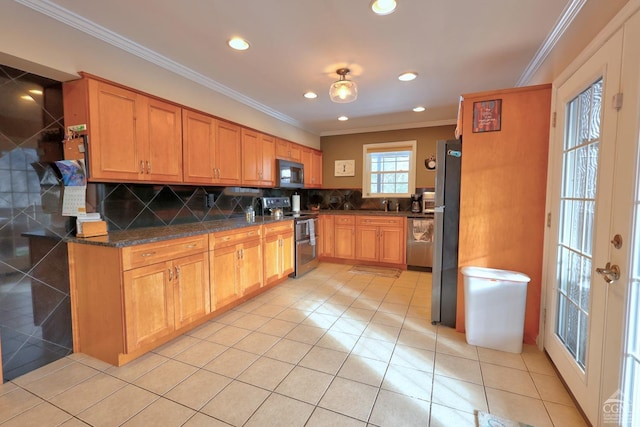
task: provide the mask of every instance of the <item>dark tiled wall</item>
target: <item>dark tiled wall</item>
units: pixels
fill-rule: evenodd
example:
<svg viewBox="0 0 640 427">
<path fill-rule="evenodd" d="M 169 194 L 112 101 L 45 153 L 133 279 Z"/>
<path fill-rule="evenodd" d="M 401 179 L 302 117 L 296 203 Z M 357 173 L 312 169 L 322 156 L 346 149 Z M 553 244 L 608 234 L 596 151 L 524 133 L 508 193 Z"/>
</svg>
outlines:
<svg viewBox="0 0 640 427">
<path fill-rule="evenodd" d="M 261 215 L 260 197 L 275 196 L 290 196 L 297 193 L 301 195 L 301 209 L 306 210 L 319 205 L 321 209 L 344 210 L 384 210 L 382 199 L 363 199 L 360 189 L 346 190 L 306 190 L 260 189 L 228 187 L 209 187 L 127 184 L 90 184 L 89 191 L 93 191 L 97 202 L 93 209 L 101 213 L 107 222 L 109 231 L 113 231 L 147 227 L 192 223 L 241 216 L 246 208 L 250 205 Z M 391 199 L 391 206 L 395 209 L 395 202 L 399 203 L 401 211 L 410 211 L 411 199 Z M 213 197 L 214 202 L 210 207 L 206 203 L 207 197 Z M 417 189 L 418 194 L 429 189 Z"/>
<path fill-rule="evenodd" d="M 72 342 L 67 255 L 66 244 L 61 240 L 71 232 L 69 219 L 60 215 L 60 186 L 56 170 L 49 163 L 62 157 L 63 117 L 61 83 L 0 65 L 0 330 L 4 379 L 9 380 L 73 352 Z"/>
</svg>

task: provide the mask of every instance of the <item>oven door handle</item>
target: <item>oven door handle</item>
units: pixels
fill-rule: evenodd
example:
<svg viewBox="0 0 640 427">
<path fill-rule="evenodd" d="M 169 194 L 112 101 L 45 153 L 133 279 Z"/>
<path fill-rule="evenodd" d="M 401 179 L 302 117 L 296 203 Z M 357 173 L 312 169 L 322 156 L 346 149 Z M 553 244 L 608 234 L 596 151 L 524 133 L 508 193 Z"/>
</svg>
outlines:
<svg viewBox="0 0 640 427">
<path fill-rule="evenodd" d="M 297 240 L 296 243 L 297 247 L 299 245 L 306 244 L 310 244 L 310 239 L 306 239 L 302 240 Z"/>
</svg>

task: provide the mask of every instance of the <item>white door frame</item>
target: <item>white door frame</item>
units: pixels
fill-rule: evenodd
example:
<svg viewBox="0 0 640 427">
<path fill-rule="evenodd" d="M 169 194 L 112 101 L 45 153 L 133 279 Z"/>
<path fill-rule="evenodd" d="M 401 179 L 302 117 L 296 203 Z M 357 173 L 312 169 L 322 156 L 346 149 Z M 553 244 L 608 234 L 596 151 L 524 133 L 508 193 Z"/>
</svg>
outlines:
<svg viewBox="0 0 640 427">
<path fill-rule="evenodd" d="M 607 300 L 606 304 L 616 308 L 605 312 L 604 327 L 605 331 L 602 354 L 602 367 L 599 387 L 600 397 L 594 424 L 601 425 L 607 422 L 611 422 L 602 406 L 607 399 L 617 397 L 621 387 L 624 338 L 627 327 L 627 314 L 628 288 L 630 283 L 629 270 L 632 264 L 630 247 L 633 230 L 634 197 L 636 193 L 637 175 L 640 171 L 638 152 L 640 144 L 640 56 L 635 40 L 640 40 L 640 2 L 632 0 L 600 35 L 590 45 L 589 55 L 583 54 L 572 65 L 571 72 L 567 71 L 554 82 L 554 89 L 552 97 L 552 107 L 557 104 L 557 87 L 567 81 L 576 69 L 586 62 L 593 52 L 603 46 L 607 38 L 624 24 L 624 51 L 621 56 L 623 69 L 620 86 L 624 96 L 624 104 L 618 116 L 614 179 L 610 235 L 619 234 L 623 236 L 623 249 L 609 249 L 609 257 L 612 264 L 621 265 L 621 278 L 614 285 L 608 285 Z M 537 345 L 542 349 L 545 338 L 545 320 L 548 294 L 552 289 L 543 281 L 540 332 Z M 555 249 L 551 252 L 550 245 L 545 247 L 543 270 L 543 278 L 550 277 L 548 270 L 552 268 L 548 261 L 548 257 L 555 256 Z M 545 240 L 556 239 L 557 230 L 546 229 Z M 547 196 L 547 206 L 551 207 L 552 191 Z M 548 183 L 552 180 L 551 156 Z M 555 130 L 551 129 L 551 142 L 554 136 Z M 556 313 L 548 313 L 550 320 Z M 603 102 L 611 102 L 611 99 L 603 99 Z"/>
<path fill-rule="evenodd" d="M 605 42 L 629 20 L 636 12 L 640 10 L 640 0 L 630 0 L 620 11 L 564 70 L 554 79 L 553 84 L 552 97 L 551 101 L 552 111 L 557 101 L 555 88 L 561 85 L 565 82 L 596 52 L 603 46 Z M 546 312 L 547 284 L 544 279 L 548 274 L 547 270 L 549 254 L 545 244 L 545 249 L 543 255 L 543 264 L 541 294 L 539 333 L 536 342 L 537 347 L 541 350 L 543 350 L 545 336 Z M 551 204 L 551 194 L 547 192 L 546 200 L 547 214 L 551 214 L 549 207 Z M 555 128 L 550 127 L 549 142 L 553 141 Z M 548 226 L 545 230 L 545 243 L 550 238 Z M 547 178 L 547 183 L 551 180 L 552 168 L 549 167 Z"/>
</svg>

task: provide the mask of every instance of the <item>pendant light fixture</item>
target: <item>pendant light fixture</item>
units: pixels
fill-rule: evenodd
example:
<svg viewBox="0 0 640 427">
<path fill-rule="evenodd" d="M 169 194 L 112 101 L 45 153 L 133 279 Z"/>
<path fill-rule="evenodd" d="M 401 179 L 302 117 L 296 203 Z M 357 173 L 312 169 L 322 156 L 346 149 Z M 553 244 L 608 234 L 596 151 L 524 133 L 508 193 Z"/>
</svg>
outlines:
<svg viewBox="0 0 640 427">
<path fill-rule="evenodd" d="M 332 84 L 329 92 L 331 101 L 338 103 L 349 103 L 355 101 L 357 98 L 357 87 L 354 82 L 346 79 L 346 75 L 351 71 L 347 68 L 341 68 L 336 70 L 336 73 L 340 76 L 339 80 Z"/>
</svg>

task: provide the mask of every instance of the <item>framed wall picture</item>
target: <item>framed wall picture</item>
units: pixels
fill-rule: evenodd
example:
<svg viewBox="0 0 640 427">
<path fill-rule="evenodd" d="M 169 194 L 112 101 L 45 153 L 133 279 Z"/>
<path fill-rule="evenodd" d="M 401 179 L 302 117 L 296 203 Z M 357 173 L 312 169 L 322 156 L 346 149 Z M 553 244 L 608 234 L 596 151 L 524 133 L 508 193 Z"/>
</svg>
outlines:
<svg viewBox="0 0 640 427">
<path fill-rule="evenodd" d="M 501 108 L 502 100 L 500 99 L 493 100 L 474 102 L 473 107 L 473 128 L 472 130 L 474 133 L 483 132 L 501 131 Z"/>
<path fill-rule="evenodd" d="M 335 163 L 334 176 L 338 177 L 339 176 L 355 176 L 355 160 L 336 160 Z"/>
</svg>

